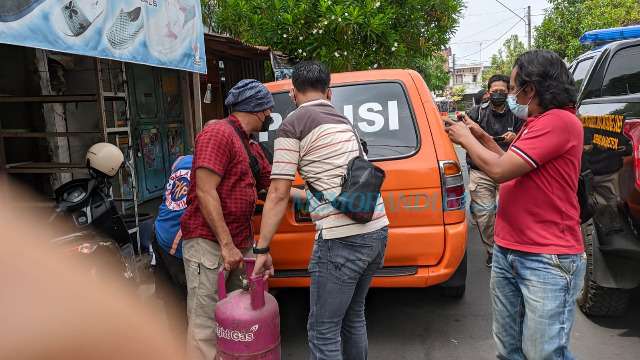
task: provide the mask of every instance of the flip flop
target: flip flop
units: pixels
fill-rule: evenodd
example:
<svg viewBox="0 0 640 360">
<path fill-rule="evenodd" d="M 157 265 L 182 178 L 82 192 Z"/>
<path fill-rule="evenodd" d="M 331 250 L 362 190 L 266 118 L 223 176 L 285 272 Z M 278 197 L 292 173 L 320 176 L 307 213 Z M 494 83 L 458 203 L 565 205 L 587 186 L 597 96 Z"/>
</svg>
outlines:
<svg viewBox="0 0 640 360">
<path fill-rule="evenodd" d="M 116 17 L 107 33 L 107 39 L 112 47 L 119 50 L 129 48 L 142 31 L 144 26 L 141 7 L 137 7 L 126 13 L 122 8 Z"/>
<path fill-rule="evenodd" d="M 65 1 L 61 9 L 63 16 L 68 27 L 71 32 L 71 34 L 64 33 L 68 36 L 77 37 L 81 35 L 103 14 L 104 10 L 100 0 L 93 1 L 94 6 L 95 8 L 93 12 L 98 12 L 91 21 L 85 11 L 89 5 L 85 5 L 84 10 L 77 0 L 71 0 L 69 1 Z"/>
</svg>

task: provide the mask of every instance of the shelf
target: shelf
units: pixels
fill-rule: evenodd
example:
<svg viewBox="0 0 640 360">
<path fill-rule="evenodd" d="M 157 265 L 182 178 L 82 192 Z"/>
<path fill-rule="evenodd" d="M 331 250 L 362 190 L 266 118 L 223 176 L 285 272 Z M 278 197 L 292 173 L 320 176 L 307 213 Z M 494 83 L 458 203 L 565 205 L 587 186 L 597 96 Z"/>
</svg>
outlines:
<svg viewBox="0 0 640 360">
<path fill-rule="evenodd" d="M 0 103 L 70 103 L 93 102 L 97 101 L 97 94 L 86 94 L 84 95 L 53 95 L 31 96 L 0 96 Z M 126 101 L 126 94 L 122 93 L 104 92 L 104 101 Z"/>
<path fill-rule="evenodd" d="M 129 127 L 116 127 L 114 128 L 108 128 L 106 129 L 108 134 L 117 133 L 127 133 L 131 130 L 130 129 Z"/>
<path fill-rule="evenodd" d="M 76 136 L 95 135 L 99 135 L 103 132 L 95 131 L 85 131 L 63 132 L 33 132 L 26 130 L 2 129 L 4 130 L 0 130 L 0 138 L 48 138 Z"/>
<path fill-rule="evenodd" d="M 85 164 L 56 163 L 46 163 L 27 162 L 23 163 L 6 164 L 6 169 L 7 173 L 39 174 L 66 173 L 79 172 L 86 173 L 87 169 Z"/>
<path fill-rule="evenodd" d="M 117 93 L 106 91 L 101 94 L 103 94 L 106 101 L 113 100 L 127 101 L 127 94 L 123 93 Z"/>
</svg>

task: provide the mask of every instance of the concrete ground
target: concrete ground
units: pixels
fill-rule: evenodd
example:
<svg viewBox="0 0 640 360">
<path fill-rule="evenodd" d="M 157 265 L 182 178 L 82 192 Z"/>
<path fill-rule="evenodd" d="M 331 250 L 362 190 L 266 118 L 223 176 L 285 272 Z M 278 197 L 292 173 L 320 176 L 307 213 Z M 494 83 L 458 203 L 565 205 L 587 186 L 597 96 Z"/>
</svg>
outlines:
<svg viewBox="0 0 640 360">
<path fill-rule="evenodd" d="M 490 270 L 484 266 L 484 254 L 476 231 L 471 231 L 469 241 L 469 271 L 467 281 L 467 291 L 463 299 L 457 301 L 441 297 L 437 289 L 371 289 L 367 301 L 367 313 L 370 359 L 412 359 L 495 359 L 495 348 L 491 333 L 491 309 L 488 287 Z M 577 318 L 572 337 L 572 347 L 577 359 L 594 360 L 614 359 L 619 360 L 640 359 L 640 292 L 631 301 L 635 305 L 624 318 L 610 319 L 588 319 L 581 312 L 577 312 Z M 278 294 L 281 316 L 283 359 L 307 359 L 306 319 L 308 311 L 308 291 L 300 289 L 283 289 Z"/>
</svg>

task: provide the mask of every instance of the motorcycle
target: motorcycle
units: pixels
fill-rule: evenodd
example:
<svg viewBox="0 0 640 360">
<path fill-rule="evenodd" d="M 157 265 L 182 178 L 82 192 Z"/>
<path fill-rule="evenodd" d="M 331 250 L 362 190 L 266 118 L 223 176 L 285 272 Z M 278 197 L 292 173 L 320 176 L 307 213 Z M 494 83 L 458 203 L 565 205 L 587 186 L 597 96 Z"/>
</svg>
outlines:
<svg viewBox="0 0 640 360">
<path fill-rule="evenodd" d="M 114 145 L 107 143 L 98 143 L 91 147 L 87 154 L 87 165 L 89 172 L 89 178 L 74 179 L 62 185 L 55 190 L 55 210 L 49 220 L 51 225 L 64 225 L 67 229 L 78 230 L 68 234 L 51 239 L 52 244 L 73 254 L 81 256 L 89 265 L 94 276 L 99 276 L 96 268 L 104 269 L 99 264 L 109 263 L 109 272 L 115 266 L 124 278 L 132 281 L 137 280 L 136 261 L 134 249 L 129 232 L 123 218 L 119 212 L 113 199 L 111 189 L 111 178 L 116 175 L 124 162 L 124 157 L 119 149 Z"/>
</svg>

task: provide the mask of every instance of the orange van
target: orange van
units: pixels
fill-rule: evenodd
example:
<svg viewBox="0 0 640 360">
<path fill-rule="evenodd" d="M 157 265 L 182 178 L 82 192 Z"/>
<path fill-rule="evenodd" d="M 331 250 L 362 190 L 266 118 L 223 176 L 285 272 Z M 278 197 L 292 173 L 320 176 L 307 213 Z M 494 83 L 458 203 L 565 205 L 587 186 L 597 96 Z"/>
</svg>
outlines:
<svg viewBox="0 0 640 360">
<path fill-rule="evenodd" d="M 417 72 L 408 70 L 379 70 L 334 74 L 331 83 L 333 105 L 352 122 L 366 145 L 369 159 L 385 170 L 387 176 L 382 188 L 389 224 L 389 236 L 384 265 L 375 276 L 372 287 L 426 287 L 441 284 L 445 295 L 460 297 L 464 294 L 466 277 L 466 253 L 467 225 L 465 215 L 465 192 L 462 172 L 453 146 L 446 135 L 440 114 L 423 79 Z M 308 266 L 316 230 L 304 205 L 292 203 L 271 245 L 273 259 L 276 272 L 269 284 L 273 287 L 305 287 L 309 285 Z M 292 84 L 287 80 L 266 84 L 274 96 L 275 104 L 272 115 L 274 121 L 269 132 L 259 134 L 259 140 L 268 152 L 272 151 L 274 138 L 282 121 L 295 107 L 289 95 Z M 259 231 L 261 206 L 258 206 L 253 228 Z M 298 177 L 293 185 L 303 188 L 305 183 Z"/>
</svg>

